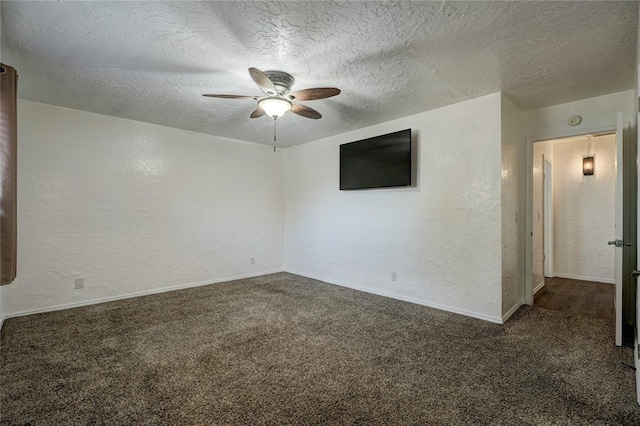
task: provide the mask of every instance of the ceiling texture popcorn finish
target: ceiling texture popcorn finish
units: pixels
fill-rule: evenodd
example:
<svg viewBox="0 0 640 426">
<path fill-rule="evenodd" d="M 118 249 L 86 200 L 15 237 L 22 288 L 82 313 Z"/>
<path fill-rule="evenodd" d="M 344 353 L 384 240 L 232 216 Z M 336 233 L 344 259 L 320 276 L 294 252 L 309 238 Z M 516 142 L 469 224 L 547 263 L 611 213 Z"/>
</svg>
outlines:
<svg viewBox="0 0 640 426">
<path fill-rule="evenodd" d="M 503 90 L 523 111 L 629 89 L 633 86 L 638 2 L 265 2 L 2 2 L 2 60 L 20 71 L 19 98 L 269 145 L 270 120 L 247 120 L 253 100 L 230 102 L 202 97 L 201 93 L 260 93 L 246 76 L 248 66 L 271 70 L 287 70 L 296 80 L 296 88 L 334 86 L 342 88 L 342 96 L 322 101 L 323 121 L 308 120 L 293 114 L 283 117 L 279 129 L 279 144 L 295 145 Z"/>
</svg>

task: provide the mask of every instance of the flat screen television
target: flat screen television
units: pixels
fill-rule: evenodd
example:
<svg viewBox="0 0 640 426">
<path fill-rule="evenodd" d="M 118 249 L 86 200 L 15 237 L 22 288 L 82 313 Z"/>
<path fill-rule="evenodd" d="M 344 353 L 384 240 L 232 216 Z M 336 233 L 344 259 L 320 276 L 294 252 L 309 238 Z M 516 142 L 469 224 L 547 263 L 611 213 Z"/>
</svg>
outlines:
<svg viewBox="0 0 640 426">
<path fill-rule="evenodd" d="M 347 190 L 392 187 L 411 186 L 411 128 L 396 132 L 340 145 L 340 190 Z"/>
</svg>

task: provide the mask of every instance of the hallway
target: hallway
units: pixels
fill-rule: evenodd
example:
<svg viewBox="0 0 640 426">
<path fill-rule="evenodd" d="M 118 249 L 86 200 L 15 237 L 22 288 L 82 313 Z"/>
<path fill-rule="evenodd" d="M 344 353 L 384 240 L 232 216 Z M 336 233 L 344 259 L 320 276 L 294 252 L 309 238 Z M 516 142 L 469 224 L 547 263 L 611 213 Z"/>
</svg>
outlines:
<svg viewBox="0 0 640 426">
<path fill-rule="evenodd" d="M 535 296 L 534 305 L 542 308 L 566 312 L 574 314 L 615 320 L 615 313 L 614 298 L 615 286 L 612 284 L 577 280 L 562 278 L 545 278 L 545 285 Z"/>
</svg>

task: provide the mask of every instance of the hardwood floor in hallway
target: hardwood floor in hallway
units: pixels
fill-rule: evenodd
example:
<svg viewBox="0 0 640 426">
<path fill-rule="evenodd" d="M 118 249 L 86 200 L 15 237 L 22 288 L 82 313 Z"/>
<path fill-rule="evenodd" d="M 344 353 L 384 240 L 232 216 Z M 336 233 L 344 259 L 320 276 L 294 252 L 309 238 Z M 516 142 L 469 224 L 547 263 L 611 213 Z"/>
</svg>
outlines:
<svg viewBox="0 0 640 426">
<path fill-rule="evenodd" d="M 567 312 L 582 315 L 615 320 L 615 308 L 614 304 L 615 288 L 613 284 L 577 280 L 562 278 L 545 278 L 545 285 L 535 296 L 533 305 L 548 309 Z"/>
</svg>

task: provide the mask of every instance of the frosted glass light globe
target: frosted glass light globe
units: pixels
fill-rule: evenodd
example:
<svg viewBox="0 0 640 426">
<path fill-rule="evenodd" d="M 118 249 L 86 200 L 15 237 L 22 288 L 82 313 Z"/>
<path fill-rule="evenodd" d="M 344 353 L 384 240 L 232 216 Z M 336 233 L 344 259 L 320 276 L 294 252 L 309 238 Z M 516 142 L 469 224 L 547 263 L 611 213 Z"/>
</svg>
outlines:
<svg viewBox="0 0 640 426">
<path fill-rule="evenodd" d="M 292 107 L 292 103 L 288 100 L 284 98 L 278 97 L 268 97 L 258 101 L 258 106 L 265 111 L 266 115 L 267 115 L 276 119 L 280 117 L 286 113 Z"/>
</svg>

